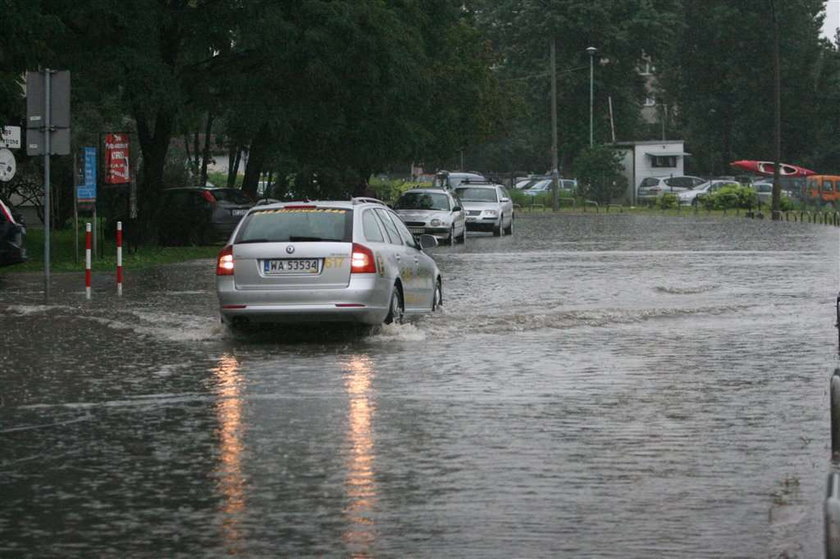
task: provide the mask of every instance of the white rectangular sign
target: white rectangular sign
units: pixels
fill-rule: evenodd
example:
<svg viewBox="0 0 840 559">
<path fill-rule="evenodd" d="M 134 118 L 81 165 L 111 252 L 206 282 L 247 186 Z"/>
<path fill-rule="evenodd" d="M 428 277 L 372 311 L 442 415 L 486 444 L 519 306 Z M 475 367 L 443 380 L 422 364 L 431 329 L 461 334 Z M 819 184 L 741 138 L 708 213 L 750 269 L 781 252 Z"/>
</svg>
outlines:
<svg viewBox="0 0 840 559">
<path fill-rule="evenodd" d="M 11 126 L 0 128 L 0 147 L 15 149 L 21 148 L 21 127 Z"/>
</svg>

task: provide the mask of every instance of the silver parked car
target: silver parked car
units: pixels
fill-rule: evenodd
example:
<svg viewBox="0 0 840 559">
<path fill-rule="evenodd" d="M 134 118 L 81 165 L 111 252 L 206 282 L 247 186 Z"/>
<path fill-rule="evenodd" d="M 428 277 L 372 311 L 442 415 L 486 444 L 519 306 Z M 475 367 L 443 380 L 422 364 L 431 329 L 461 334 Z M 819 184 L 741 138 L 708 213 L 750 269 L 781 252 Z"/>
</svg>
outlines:
<svg viewBox="0 0 840 559">
<path fill-rule="evenodd" d="M 422 234 L 418 242 L 394 212 L 380 202 L 367 199 L 350 201 L 291 202 L 256 206 L 244 217 L 219 255 L 216 270 L 216 285 L 222 321 L 235 327 L 254 322 L 298 323 L 303 322 L 352 322 L 371 325 L 403 321 L 403 316 L 434 311 L 442 304 L 442 279 L 436 263 L 423 249 L 437 245 L 435 237 Z"/>
<path fill-rule="evenodd" d="M 465 214 L 460 202 L 448 191 L 437 189 L 412 189 L 403 193 L 398 199 L 393 207 L 395 211 L 415 236 L 422 234 L 430 234 L 450 245 L 456 242 L 464 243 L 466 238 L 466 227 Z"/>
<path fill-rule="evenodd" d="M 703 178 L 691 176 L 677 176 L 673 177 L 646 177 L 640 183 L 637 192 L 637 203 L 652 203 L 667 193 L 676 194 L 693 188 L 707 181 Z"/>
<path fill-rule="evenodd" d="M 468 185 L 463 185 L 455 189 L 455 194 L 461 201 L 466 212 L 466 225 L 469 230 L 492 231 L 495 236 L 513 233 L 513 226 L 515 218 L 513 204 L 510 195 L 502 185 L 489 183 L 479 184 L 472 182 Z"/>
</svg>

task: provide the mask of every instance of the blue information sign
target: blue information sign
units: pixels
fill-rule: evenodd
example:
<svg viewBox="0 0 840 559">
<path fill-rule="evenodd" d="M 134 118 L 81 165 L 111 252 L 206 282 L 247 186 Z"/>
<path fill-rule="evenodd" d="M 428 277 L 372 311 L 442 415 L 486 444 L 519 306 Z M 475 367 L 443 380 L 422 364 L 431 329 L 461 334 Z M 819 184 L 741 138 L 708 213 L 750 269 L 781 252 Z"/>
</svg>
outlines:
<svg viewBox="0 0 840 559">
<path fill-rule="evenodd" d="M 97 171 L 96 158 L 96 147 L 83 147 L 83 182 L 77 186 L 77 201 L 82 202 L 96 202 Z"/>
</svg>

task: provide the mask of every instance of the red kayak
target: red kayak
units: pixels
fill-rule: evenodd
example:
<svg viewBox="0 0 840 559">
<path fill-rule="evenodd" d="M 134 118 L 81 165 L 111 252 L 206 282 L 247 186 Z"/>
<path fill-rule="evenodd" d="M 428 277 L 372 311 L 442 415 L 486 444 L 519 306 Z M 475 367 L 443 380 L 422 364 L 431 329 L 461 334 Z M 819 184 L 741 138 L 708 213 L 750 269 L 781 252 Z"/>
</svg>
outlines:
<svg viewBox="0 0 840 559">
<path fill-rule="evenodd" d="M 768 176 L 773 176 L 775 167 L 774 162 L 766 161 L 744 160 L 731 162 L 729 166 L 742 170 Z M 799 166 L 782 163 L 780 165 L 780 175 L 787 177 L 804 177 L 816 174 L 816 172 Z"/>
</svg>

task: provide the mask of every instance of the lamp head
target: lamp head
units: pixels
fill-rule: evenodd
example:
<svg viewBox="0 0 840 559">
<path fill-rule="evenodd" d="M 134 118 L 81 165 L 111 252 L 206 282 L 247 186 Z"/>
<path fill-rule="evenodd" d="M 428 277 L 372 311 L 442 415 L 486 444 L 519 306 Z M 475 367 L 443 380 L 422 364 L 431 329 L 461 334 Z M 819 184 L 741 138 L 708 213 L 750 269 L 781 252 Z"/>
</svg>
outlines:
<svg viewBox="0 0 840 559">
<path fill-rule="evenodd" d="M 586 52 L 590 55 L 590 57 L 594 56 L 597 51 L 597 48 L 591 46 L 586 48 Z"/>
</svg>

